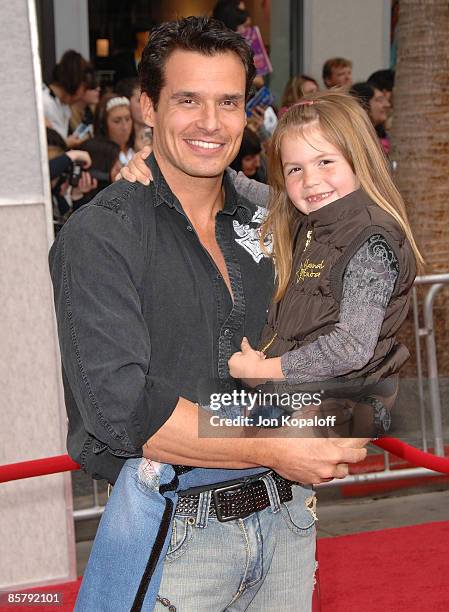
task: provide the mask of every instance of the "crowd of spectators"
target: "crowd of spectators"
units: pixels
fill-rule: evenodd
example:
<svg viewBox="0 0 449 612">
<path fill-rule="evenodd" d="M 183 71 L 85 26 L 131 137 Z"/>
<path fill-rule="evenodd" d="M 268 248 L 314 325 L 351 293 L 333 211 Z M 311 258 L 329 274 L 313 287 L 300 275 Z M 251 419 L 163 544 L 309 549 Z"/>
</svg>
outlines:
<svg viewBox="0 0 449 612">
<path fill-rule="evenodd" d="M 48 141 L 55 227 L 57 231 L 72 212 L 90 200 L 100 190 L 112 182 L 124 164 L 138 151 L 152 142 L 151 129 L 144 124 L 139 101 L 140 91 L 137 69 L 151 27 L 147 24 L 142 24 L 135 32 L 135 49 L 116 55 L 114 86 L 100 87 L 94 66 L 74 50 L 66 51 L 55 68 L 51 82 L 43 86 L 43 99 Z M 293 75 L 286 84 L 279 102 L 272 100 L 266 104 L 257 105 L 247 111 L 247 124 L 239 152 L 232 165 L 234 169 L 261 182 L 267 182 L 266 157 L 277 121 L 289 108 L 321 89 L 315 76 L 300 74 Z M 355 96 L 366 111 L 375 128 L 384 151 L 388 155 L 390 148 L 388 135 L 393 105 L 394 72 L 390 70 L 377 70 L 364 82 L 352 83 L 352 61 L 342 57 L 332 57 L 325 62 L 322 69 L 322 81 L 325 88 L 342 88 Z M 242 33 L 253 24 L 251 17 L 242 0 L 218 0 L 212 14 L 232 30 Z M 269 89 L 269 77 L 257 75 L 253 86 L 255 96 L 259 90 Z"/>
</svg>

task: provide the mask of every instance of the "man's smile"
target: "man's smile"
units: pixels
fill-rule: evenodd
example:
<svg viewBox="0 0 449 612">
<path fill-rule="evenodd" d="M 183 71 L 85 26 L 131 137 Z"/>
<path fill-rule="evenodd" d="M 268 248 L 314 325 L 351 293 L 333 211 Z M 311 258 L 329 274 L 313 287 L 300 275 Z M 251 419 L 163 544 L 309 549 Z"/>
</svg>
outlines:
<svg viewBox="0 0 449 612">
<path fill-rule="evenodd" d="M 203 140 L 191 139 L 186 139 L 186 142 L 192 147 L 198 147 L 202 149 L 209 150 L 216 150 L 223 146 L 223 143 L 207 141 Z"/>
</svg>

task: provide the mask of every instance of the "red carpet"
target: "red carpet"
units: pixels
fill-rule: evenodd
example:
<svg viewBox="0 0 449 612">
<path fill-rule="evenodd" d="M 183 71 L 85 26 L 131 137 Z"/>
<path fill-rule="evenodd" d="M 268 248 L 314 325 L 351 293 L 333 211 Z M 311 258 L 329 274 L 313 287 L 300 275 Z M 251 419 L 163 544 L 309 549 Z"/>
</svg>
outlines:
<svg viewBox="0 0 449 612">
<path fill-rule="evenodd" d="M 423 525 L 363 533 L 318 540 L 319 580 L 321 606 L 316 612 L 449 612 L 449 522 L 436 522 Z M 36 606 L 32 608 L 19 605 L 7 606 L 0 605 L 0 612 L 30 612 L 33 608 L 40 612 L 72 612 L 79 585 L 79 581 L 43 588 L 27 589 L 34 592 L 63 592 L 63 606 Z"/>
<path fill-rule="evenodd" d="M 318 541 L 319 578 L 321 601 L 321 612 L 449 612 L 449 522 L 435 522 L 417 526 L 405 527 L 322 539 Z"/>
<path fill-rule="evenodd" d="M 34 604 L 31 606 L 26 606 L 18 604 L 11 604 L 8 606 L 0 605 L 0 612 L 73 612 L 74 606 L 81 580 L 81 577 L 77 581 L 49 586 L 47 587 L 38 587 L 31 589 L 24 589 L 15 592 L 26 593 L 34 592 L 33 593 L 62 593 L 62 605 L 40 605 Z"/>
</svg>

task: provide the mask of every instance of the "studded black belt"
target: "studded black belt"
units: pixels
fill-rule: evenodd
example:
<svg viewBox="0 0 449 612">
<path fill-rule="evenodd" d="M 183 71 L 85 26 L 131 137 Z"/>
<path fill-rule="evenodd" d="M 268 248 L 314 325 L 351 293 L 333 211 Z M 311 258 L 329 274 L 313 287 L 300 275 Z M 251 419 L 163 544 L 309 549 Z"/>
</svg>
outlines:
<svg viewBox="0 0 449 612">
<path fill-rule="evenodd" d="M 271 504 L 266 486 L 262 479 L 257 479 L 217 488 L 211 490 L 212 494 L 209 515 L 215 517 L 221 522 L 225 522 L 246 517 L 255 512 L 263 510 Z M 200 494 L 179 497 L 175 512 L 179 515 L 196 515 L 199 506 Z M 291 501 L 293 497 L 292 490 L 293 482 L 285 479 L 274 472 L 270 474 L 274 482 L 281 502 Z"/>
</svg>

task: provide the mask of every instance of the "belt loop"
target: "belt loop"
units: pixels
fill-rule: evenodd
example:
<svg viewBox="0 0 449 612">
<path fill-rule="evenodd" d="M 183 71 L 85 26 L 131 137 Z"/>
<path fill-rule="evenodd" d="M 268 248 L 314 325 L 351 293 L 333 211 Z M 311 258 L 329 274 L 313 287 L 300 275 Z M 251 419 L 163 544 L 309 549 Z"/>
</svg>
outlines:
<svg viewBox="0 0 449 612">
<path fill-rule="evenodd" d="M 271 508 L 274 514 L 281 510 L 281 503 L 279 495 L 276 484 L 271 473 L 261 476 L 261 479 L 264 483 L 266 487 L 270 503 Z"/>
<path fill-rule="evenodd" d="M 197 511 L 195 526 L 201 528 L 207 527 L 211 500 L 212 492 L 210 489 L 209 491 L 205 491 L 199 494 L 198 510 Z"/>
</svg>

